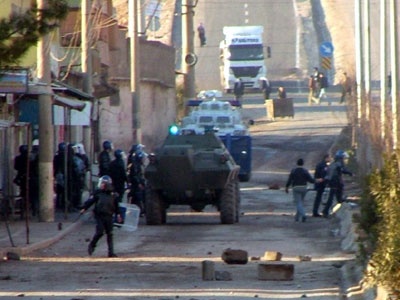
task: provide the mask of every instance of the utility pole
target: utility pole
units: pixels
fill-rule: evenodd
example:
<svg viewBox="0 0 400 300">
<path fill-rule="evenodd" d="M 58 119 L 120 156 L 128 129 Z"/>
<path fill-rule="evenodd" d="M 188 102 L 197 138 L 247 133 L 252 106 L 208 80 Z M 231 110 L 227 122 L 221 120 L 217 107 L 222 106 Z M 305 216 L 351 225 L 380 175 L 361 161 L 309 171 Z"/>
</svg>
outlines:
<svg viewBox="0 0 400 300">
<path fill-rule="evenodd" d="M 90 44 L 89 35 L 91 28 L 90 18 L 91 14 L 91 0 L 82 0 L 81 7 L 81 47 L 82 51 L 81 56 L 81 65 L 83 76 L 83 91 L 92 96 L 92 65 Z M 83 126 L 83 142 L 85 149 L 87 149 L 89 154 L 90 160 L 93 161 L 92 140 L 92 133 L 91 126 Z"/>
<path fill-rule="evenodd" d="M 194 30 L 193 21 L 194 9 L 193 0 L 183 0 L 182 3 L 182 53 L 183 57 L 182 62 L 182 70 L 184 74 L 184 89 L 183 94 L 185 101 L 195 96 L 195 65 L 197 58 L 194 52 Z"/>
<path fill-rule="evenodd" d="M 132 100 L 133 128 L 134 132 L 133 136 L 133 140 L 137 143 L 141 143 L 142 140 L 141 119 L 140 88 L 139 87 L 140 71 L 139 50 L 138 27 L 138 0 L 129 0 L 129 6 L 128 10 L 129 14 L 128 27 L 128 32 L 130 40 L 130 80 Z"/>
<path fill-rule="evenodd" d="M 390 35 L 391 53 L 390 57 L 391 67 L 391 90 L 392 112 L 392 132 L 393 146 L 393 150 L 397 149 L 398 139 L 397 132 L 398 128 L 397 115 L 398 107 L 397 109 L 398 101 L 398 70 L 399 72 L 398 64 L 398 60 L 397 56 L 398 54 L 397 31 L 397 7 L 396 0 L 390 0 Z"/>
<path fill-rule="evenodd" d="M 48 34 L 39 39 L 37 51 L 38 66 L 37 70 L 39 82 L 43 84 L 43 88 L 44 92 L 39 95 L 39 146 L 40 144 L 39 158 L 39 220 L 43 222 L 54 222 L 54 211 L 53 170 L 53 158 L 54 148 L 53 150 L 54 137 L 52 119 L 52 100 L 50 58 L 50 35 Z M 37 3 L 39 10 L 47 7 L 47 0 L 38 0 Z"/>
<path fill-rule="evenodd" d="M 371 87 L 370 89 L 371 81 L 371 56 L 370 33 L 370 9 L 369 0 L 364 0 L 364 40 L 364 73 L 365 95 L 365 101 L 364 99 L 365 107 L 365 117 L 368 122 L 370 115 Z"/>
<path fill-rule="evenodd" d="M 387 33 L 386 24 L 387 14 L 386 1 L 380 1 L 380 38 L 381 36 L 380 43 L 380 80 L 381 84 L 380 89 L 380 106 L 381 112 L 380 110 L 381 130 L 381 136 L 382 144 L 385 145 L 384 141 L 385 141 L 386 114 L 387 85 L 387 66 L 386 62 L 387 54 Z"/>
<path fill-rule="evenodd" d="M 355 38 L 356 60 L 356 73 L 357 93 L 356 95 L 357 99 L 357 126 L 360 126 L 360 123 L 362 115 L 362 92 L 363 90 L 362 86 L 363 82 L 363 73 L 362 69 L 363 69 L 362 59 L 363 55 L 362 46 L 362 37 L 361 26 L 362 22 L 361 17 L 361 0 L 355 0 Z"/>
</svg>

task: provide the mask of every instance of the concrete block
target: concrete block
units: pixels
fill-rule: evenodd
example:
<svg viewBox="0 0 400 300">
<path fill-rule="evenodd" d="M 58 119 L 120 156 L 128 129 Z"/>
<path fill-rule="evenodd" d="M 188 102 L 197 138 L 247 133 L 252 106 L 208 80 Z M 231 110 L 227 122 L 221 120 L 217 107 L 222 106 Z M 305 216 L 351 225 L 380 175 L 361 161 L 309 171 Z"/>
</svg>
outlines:
<svg viewBox="0 0 400 300">
<path fill-rule="evenodd" d="M 264 255 L 261 260 L 266 261 L 281 261 L 282 257 L 282 253 L 274 251 L 266 251 L 264 254 Z"/>
<path fill-rule="evenodd" d="M 248 255 L 247 251 L 243 250 L 233 249 L 229 249 L 229 248 L 224 250 L 221 257 L 223 261 L 227 263 L 228 264 L 247 264 L 248 260 Z"/>
<path fill-rule="evenodd" d="M 294 266 L 293 264 L 271 263 L 262 263 L 258 265 L 258 278 L 259 280 L 282 281 L 289 281 L 293 280 L 294 274 Z"/>
<path fill-rule="evenodd" d="M 215 273 L 214 262 L 212 261 L 206 260 L 202 262 L 202 279 L 206 281 L 211 281 L 215 279 Z"/>
</svg>

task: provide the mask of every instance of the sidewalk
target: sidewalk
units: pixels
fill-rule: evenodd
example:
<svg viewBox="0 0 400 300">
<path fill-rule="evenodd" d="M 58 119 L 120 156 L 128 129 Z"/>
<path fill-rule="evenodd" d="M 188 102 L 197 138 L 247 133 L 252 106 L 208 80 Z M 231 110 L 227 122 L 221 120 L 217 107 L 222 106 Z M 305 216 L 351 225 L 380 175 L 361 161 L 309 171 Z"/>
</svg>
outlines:
<svg viewBox="0 0 400 300">
<path fill-rule="evenodd" d="M 0 259 L 2 260 L 7 258 L 7 253 L 12 252 L 22 256 L 30 252 L 47 247 L 56 242 L 72 231 L 77 229 L 81 224 L 82 219 L 79 216 L 79 212 L 68 213 L 66 216 L 63 212 L 56 212 L 54 222 L 40 222 L 35 218 L 30 218 L 28 222 L 24 219 L 22 220 L 18 217 L 7 222 L 2 217 L 0 221 Z"/>
</svg>

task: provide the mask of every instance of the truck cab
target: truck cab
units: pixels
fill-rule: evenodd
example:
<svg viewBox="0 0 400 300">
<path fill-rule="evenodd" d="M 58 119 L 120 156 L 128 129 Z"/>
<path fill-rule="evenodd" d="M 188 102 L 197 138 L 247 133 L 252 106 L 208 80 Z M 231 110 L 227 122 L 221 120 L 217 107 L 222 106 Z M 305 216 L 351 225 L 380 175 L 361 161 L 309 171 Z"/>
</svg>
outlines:
<svg viewBox="0 0 400 300">
<path fill-rule="evenodd" d="M 267 70 L 265 65 L 264 48 L 262 36 L 263 32 L 263 26 L 227 26 L 222 29 L 225 37 L 220 43 L 220 55 L 221 63 L 220 68 L 221 82 L 224 92 L 231 93 L 233 89 L 235 81 L 241 77 L 246 89 L 260 89 L 260 78 L 266 76 Z"/>
</svg>

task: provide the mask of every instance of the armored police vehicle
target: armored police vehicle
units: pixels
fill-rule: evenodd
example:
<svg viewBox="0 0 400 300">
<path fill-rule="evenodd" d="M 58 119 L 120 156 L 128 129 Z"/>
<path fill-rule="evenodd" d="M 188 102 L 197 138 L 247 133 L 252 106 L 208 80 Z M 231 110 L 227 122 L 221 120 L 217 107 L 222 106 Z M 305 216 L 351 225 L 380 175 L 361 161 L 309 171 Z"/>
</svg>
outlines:
<svg viewBox="0 0 400 300">
<path fill-rule="evenodd" d="M 167 222 L 167 209 L 172 205 L 188 205 L 195 211 L 201 211 L 208 205 L 214 205 L 220 212 L 220 220 L 222 224 L 232 224 L 239 221 L 240 197 L 240 191 L 238 179 L 239 168 L 222 142 L 213 132 L 199 135 L 195 134 L 183 135 L 168 135 L 162 146 L 149 156 L 149 164 L 144 172 L 147 180 L 146 199 L 145 203 L 146 211 L 146 224 L 151 225 L 160 225 Z"/>
<path fill-rule="evenodd" d="M 214 97 L 212 100 L 208 99 L 193 100 L 189 100 L 187 104 L 191 108 L 191 112 L 187 116 L 183 118 L 180 130 L 180 133 L 184 135 L 191 134 L 203 134 L 208 131 L 214 131 L 223 142 L 236 162 L 240 167 L 239 179 L 243 182 L 247 181 L 251 178 L 252 150 L 251 152 L 252 140 L 247 125 L 243 122 L 240 110 L 240 102 L 232 100 L 230 101 L 218 100 Z"/>
</svg>

